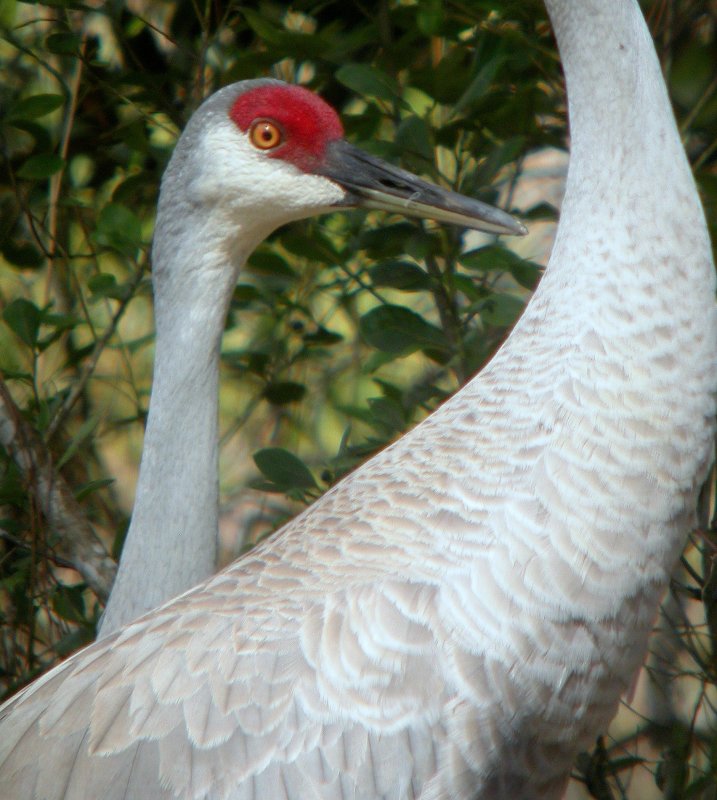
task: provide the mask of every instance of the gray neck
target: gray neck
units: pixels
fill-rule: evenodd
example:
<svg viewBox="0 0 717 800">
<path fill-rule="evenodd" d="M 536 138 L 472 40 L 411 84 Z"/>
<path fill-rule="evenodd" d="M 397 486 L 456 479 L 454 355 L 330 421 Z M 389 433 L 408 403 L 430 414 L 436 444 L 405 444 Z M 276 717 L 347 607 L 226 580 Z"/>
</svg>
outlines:
<svg viewBox="0 0 717 800">
<path fill-rule="evenodd" d="M 664 316 L 666 302 L 694 306 L 695 294 L 709 290 L 709 242 L 700 201 L 680 139 L 654 47 L 636 0 L 545 0 L 558 42 L 567 83 L 571 156 L 561 218 L 548 271 L 528 316 L 545 313 L 546 306 L 567 327 L 585 318 L 587 302 L 593 306 L 607 336 L 615 321 L 606 317 L 621 305 L 649 317 Z M 701 248 L 704 265 L 684 263 Z M 676 265 L 685 269 L 684 276 L 675 273 Z M 643 309 L 632 306 L 637 295 Z M 676 292 L 676 279 L 686 281 Z"/>
<path fill-rule="evenodd" d="M 567 84 L 571 138 L 571 158 L 558 242 L 560 248 L 560 233 L 580 232 L 578 239 L 583 245 L 592 228 L 612 229 L 622 238 L 612 246 L 621 256 L 632 238 L 645 242 L 652 233 L 665 234 L 664 225 L 676 220 L 704 231 L 704 217 L 675 121 L 653 44 L 636 0 L 545 0 L 559 46 Z"/>
<path fill-rule="evenodd" d="M 219 352 L 228 303 L 245 253 L 234 252 L 222 231 L 234 230 L 223 217 L 206 209 L 193 209 L 173 187 L 171 167 L 163 184 L 153 250 L 156 330 L 155 368 L 148 421 L 132 519 L 122 553 L 117 578 L 99 631 L 104 635 L 200 582 L 216 570 L 218 527 L 218 484 L 217 419 Z"/>
<path fill-rule="evenodd" d="M 621 563 L 614 577 L 615 601 L 662 570 L 670 570 L 681 547 L 695 493 L 709 455 L 714 404 L 716 331 L 714 266 L 703 211 L 681 142 L 649 32 L 635 0 L 545 0 L 558 41 L 568 89 L 571 153 L 566 190 L 554 246 L 546 273 L 516 328 L 485 372 L 471 384 L 464 402 L 514 414 L 516 430 L 538 425 L 545 433 L 544 448 L 558 459 L 563 451 L 578 452 L 605 486 L 599 517 L 616 520 L 606 535 L 605 552 L 610 552 L 610 536 L 619 531 L 624 543 L 639 535 L 639 526 L 623 528 L 632 518 L 621 504 L 628 495 L 630 514 L 650 522 L 648 539 L 633 542 L 643 561 L 658 566 L 644 579 Z M 604 531 L 586 525 L 587 511 L 573 523 L 597 544 Z M 597 489 L 575 507 L 586 508 L 601 495 Z M 562 481 L 568 487 L 576 467 L 566 465 Z M 555 500 L 546 495 L 546 509 Z"/>
<path fill-rule="evenodd" d="M 495 362 L 505 380 L 504 390 L 518 417 L 532 403 L 543 427 L 554 432 L 545 442 L 551 458 L 559 460 L 564 452 L 579 454 L 561 476 L 566 493 L 581 458 L 587 462 L 586 474 L 602 476 L 590 495 L 577 500 L 574 530 L 589 534 L 593 551 L 614 552 L 615 535 L 641 555 L 643 572 L 616 558 L 611 565 L 614 593 L 605 595 L 605 610 L 641 585 L 646 604 L 658 596 L 683 544 L 711 447 L 714 406 L 716 332 L 714 267 L 704 214 L 676 124 L 652 41 L 636 0 L 545 0 L 559 45 L 568 90 L 571 156 L 560 222 L 548 268 L 532 301 Z M 599 525 L 589 526 L 591 502 L 599 506 Z M 561 507 L 546 490 L 545 508 Z M 589 597 L 596 615 L 599 600 Z"/>
</svg>

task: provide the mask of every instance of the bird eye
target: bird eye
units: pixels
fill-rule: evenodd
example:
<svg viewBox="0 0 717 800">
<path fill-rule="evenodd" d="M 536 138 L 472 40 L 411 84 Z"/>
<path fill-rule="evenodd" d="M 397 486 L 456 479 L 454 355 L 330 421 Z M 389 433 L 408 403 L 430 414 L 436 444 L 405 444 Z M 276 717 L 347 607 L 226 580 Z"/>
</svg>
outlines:
<svg viewBox="0 0 717 800">
<path fill-rule="evenodd" d="M 276 123 L 269 120 L 261 119 L 252 123 L 249 132 L 249 138 L 251 142 L 257 149 L 264 150 L 274 149 L 283 142 L 283 133 Z"/>
</svg>

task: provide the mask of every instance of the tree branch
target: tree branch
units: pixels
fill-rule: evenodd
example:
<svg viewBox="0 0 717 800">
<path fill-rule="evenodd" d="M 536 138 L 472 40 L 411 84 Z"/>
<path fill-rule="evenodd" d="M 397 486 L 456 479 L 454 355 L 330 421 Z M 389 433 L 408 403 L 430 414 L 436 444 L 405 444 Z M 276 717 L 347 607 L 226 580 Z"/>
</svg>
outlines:
<svg viewBox="0 0 717 800">
<path fill-rule="evenodd" d="M 4 382 L 0 378 L 0 443 L 7 451 L 21 472 L 29 489 L 33 491 L 50 530 L 54 535 L 54 548 L 57 556 L 77 570 L 101 601 L 106 601 L 114 579 L 116 566 L 85 516 L 70 488 L 54 468 L 52 458 L 40 436 L 23 418 Z"/>
</svg>

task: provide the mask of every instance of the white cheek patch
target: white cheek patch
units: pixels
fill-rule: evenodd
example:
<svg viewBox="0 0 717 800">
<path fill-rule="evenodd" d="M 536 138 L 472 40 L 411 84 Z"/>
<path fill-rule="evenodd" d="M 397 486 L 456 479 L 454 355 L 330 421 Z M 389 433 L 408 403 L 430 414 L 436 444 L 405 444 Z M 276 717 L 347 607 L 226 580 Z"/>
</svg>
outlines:
<svg viewBox="0 0 717 800">
<path fill-rule="evenodd" d="M 211 205 L 220 203 L 250 215 L 261 215 L 264 222 L 270 222 L 273 214 L 278 225 L 286 220 L 308 216 L 341 204 L 346 194 L 344 189 L 327 178 L 303 172 L 288 162 L 256 149 L 232 121 L 228 120 L 205 130 L 197 145 L 197 151 L 191 163 L 192 176 L 187 182 L 187 191 L 196 202 Z"/>
<path fill-rule="evenodd" d="M 183 180 L 186 199 L 218 224 L 229 225 L 235 230 L 240 226 L 247 236 L 252 228 L 263 235 L 287 222 L 320 214 L 345 205 L 346 191 L 328 178 L 303 172 L 292 164 L 256 149 L 232 121 L 216 119 L 216 124 L 204 130 L 196 143 L 191 159 L 185 163 Z"/>
</svg>

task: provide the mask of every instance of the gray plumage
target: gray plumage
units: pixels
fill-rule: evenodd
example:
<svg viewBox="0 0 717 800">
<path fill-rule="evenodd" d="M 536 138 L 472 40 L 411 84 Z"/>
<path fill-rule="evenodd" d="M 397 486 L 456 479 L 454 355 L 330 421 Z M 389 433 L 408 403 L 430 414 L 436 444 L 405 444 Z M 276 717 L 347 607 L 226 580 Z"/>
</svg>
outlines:
<svg viewBox="0 0 717 800">
<path fill-rule="evenodd" d="M 426 421 L 344 480 L 275 536 L 205 583 L 76 655 L 21 693 L 0 711 L 0 783 L 9 797 L 75 800 L 95 798 L 294 799 L 546 800 L 562 795 L 573 758 L 607 725 L 642 658 L 655 613 L 693 518 L 696 494 L 708 464 L 714 429 L 717 339 L 714 269 L 704 218 L 647 29 L 635 0 L 546 0 L 566 68 L 572 136 L 570 168 L 561 219 L 548 269 L 522 319 L 488 367 Z"/>
</svg>

